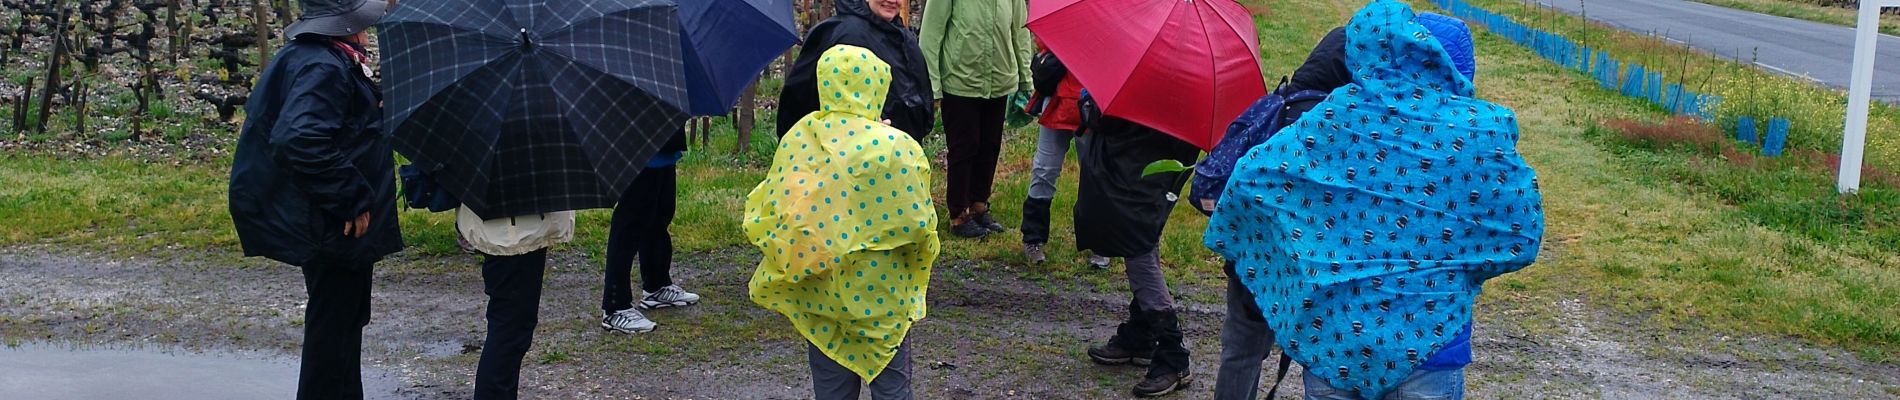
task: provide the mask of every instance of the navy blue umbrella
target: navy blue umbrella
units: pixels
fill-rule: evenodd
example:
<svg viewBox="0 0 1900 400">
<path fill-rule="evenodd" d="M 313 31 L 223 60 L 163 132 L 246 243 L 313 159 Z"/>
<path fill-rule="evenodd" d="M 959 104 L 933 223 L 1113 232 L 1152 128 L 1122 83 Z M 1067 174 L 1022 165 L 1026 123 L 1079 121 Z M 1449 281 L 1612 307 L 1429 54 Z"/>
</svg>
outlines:
<svg viewBox="0 0 1900 400">
<path fill-rule="evenodd" d="M 672 0 L 404 0 L 380 23 L 381 48 L 385 53 L 386 124 L 395 147 L 479 216 L 493 218 L 612 206 L 661 145 L 685 123 L 687 98 L 677 9 Z"/>
<path fill-rule="evenodd" d="M 681 0 L 679 4 L 682 50 L 684 56 L 691 113 L 697 115 L 723 115 L 729 111 L 742 93 L 772 60 L 778 57 L 799 40 L 793 24 L 793 6 L 790 0 Z"/>
</svg>

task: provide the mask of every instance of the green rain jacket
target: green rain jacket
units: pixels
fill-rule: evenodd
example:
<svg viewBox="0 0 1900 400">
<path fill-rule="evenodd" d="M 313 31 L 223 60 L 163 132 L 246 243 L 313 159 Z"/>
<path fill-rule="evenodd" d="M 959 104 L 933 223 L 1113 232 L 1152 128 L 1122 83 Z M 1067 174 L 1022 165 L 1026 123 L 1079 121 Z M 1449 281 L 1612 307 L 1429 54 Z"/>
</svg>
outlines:
<svg viewBox="0 0 1900 400">
<path fill-rule="evenodd" d="M 926 3 L 919 40 L 928 65 L 934 98 L 941 99 L 944 94 L 976 98 L 1001 98 L 1016 92 L 1032 90 L 1032 84 L 1029 66 L 1033 51 L 1031 34 L 1027 29 L 1027 3 L 1022 0 L 932 0 Z"/>
</svg>

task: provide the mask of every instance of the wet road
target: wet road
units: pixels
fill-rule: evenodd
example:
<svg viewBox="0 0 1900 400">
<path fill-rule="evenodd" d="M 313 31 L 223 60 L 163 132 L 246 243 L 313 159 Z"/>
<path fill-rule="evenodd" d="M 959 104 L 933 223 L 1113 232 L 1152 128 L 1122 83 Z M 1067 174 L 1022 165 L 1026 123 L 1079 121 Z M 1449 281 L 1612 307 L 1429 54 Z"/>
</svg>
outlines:
<svg viewBox="0 0 1900 400">
<path fill-rule="evenodd" d="M 1588 18 L 1633 32 L 1655 34 L 1728 59 L 1753 60 L 1763 68 L 1812 80 L 1844 91 L 1848 86 L 1853 53 L 1853 28 L 1774 16 L 1679 0 L 1523 0 L 1575 14 L 1587 10 Z M 1900 105 L 1900 37 L 1880 35 L 1878 47 L 1882 49 L 1875 63 L 1873 98 Z"/>
<path fill-rule="evenodd" d="M 235 354 L 205 354 L 96 348 L 71 349 L 62 347 L 29 344 L 15 348 L 0 347 L 0 394 L 7 398 L 52 400 L 77 399 L 192 399 L 215 400 L 287 399 L 295 397 L 298 370 L 294 360 Z M 370 379 L 364 383 L 370 399 L 396 399 L 394 383 Z M 365 376 L 379 375 L 367 370 Z"/>
</svg>

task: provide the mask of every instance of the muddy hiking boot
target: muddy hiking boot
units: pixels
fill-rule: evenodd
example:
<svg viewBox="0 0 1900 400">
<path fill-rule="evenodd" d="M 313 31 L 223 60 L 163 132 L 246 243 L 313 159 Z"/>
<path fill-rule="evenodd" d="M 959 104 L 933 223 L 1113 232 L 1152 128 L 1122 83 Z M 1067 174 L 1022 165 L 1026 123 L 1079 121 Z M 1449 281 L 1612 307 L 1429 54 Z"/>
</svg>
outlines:
<svg viewBox="0 0 1900 400">
<path fill-rule="evenodd" d="M 1188 385 L 1191 381 L 1192 376 L 1190 372 L 1182 371 L 1173 373 L 1149 374 L 1132 388 L 1132 394 L 1137 397 L 1154 397 L 1169 394 Z"/>
<path fill-rule="evenodd" d="M 1116 334 L 1104 345 L 1090 347 L 1087 352 L 1093 362 L 1104 365 L 1121 365 L 1132 364 L 1146 367 L 1151 364 L 1156 342 L 1148 319 L 1143 318 L 1143 313 L 1135 308 L 1132 302 L 1129 307 L 1130 319 L 1118 325 Z"/>
<path fill-rule="evenodd" d="M 1139 366 L 1149 366 L 1152 361 L 1152 349 L 1132 349 L 1117 344 L 1114 338 L 1109 343 L 1101 346 L 1091 346 L 1087 352 L 1091 361 L 1103 365 L 1126 365 L 1131 364 Z"/>
</svg>

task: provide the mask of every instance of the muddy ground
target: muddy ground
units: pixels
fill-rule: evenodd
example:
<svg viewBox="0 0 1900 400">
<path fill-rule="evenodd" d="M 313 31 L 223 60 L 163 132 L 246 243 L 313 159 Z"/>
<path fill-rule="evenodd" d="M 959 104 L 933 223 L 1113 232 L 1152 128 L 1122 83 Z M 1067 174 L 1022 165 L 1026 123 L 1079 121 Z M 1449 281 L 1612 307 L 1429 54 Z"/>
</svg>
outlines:
<svg viewBox="0 0 1900 400">
<path fill-rule="evenodd" d="M 1847 352 L 1811 346 L 1792 339 L 1736 337 L 1718 332 L 1645 330 L 1637 316 L 1614 315 L 1579 298 L 1522 304 L 1494 301 L 1481 306 L 1469 383 L 1471 398 L 1900 398 L 1900 366 L 1866 362 Z M 677 279 L 707 299 L 698 306 L 649 313 L 662 327 L 645 335 L 607 334 L 597 327 L 600 269 L 571 249 L 554 255 L 547 282 L 536 346 L 524 368 L 524 396 L 533 398 L 644 399 L 797 399 L 809 396 L 803 346 L 780 316 L 751 305 L 743 293 L 755 257 L 746 248 L 678 256 Z M 71 344 L 221 352 L 244 351 L 296 356 L 304 297 L 301 276 L 295 268 L 222 254 L 158 254 L 121 259 L 51 248 L 0 249 L 0 336 L 8 345 Z M 1090 365 L 1082 354 L 1088 342 L 1108 337 L 1126 294 L 1060 283 L 1024 281 L 1001 264 L 949 261 L 938 268 L 930 296 L 931 316 L 914 330 L 916 388 L 921 398 L 1123 399 L 1140 370 Z M 475 257 L 418 258 L 401 256 L 378 266 L 373 319 L 366 337 L 366 366 L 399 386 L 397 398 L 448 399 L 468 397 L 483 328 L 481 284 Z M 1190 302 L 1185 326 L 1192 344 L 1196 382 L 1177 398 L 1199 399 L 1211 396 L 1222 305 Z M 1176 288 L 1183 298 L 1219 298 L 1219 287 Z M 1300 393 L 1296 370 L 1281 398 Z"/>
</svg>

